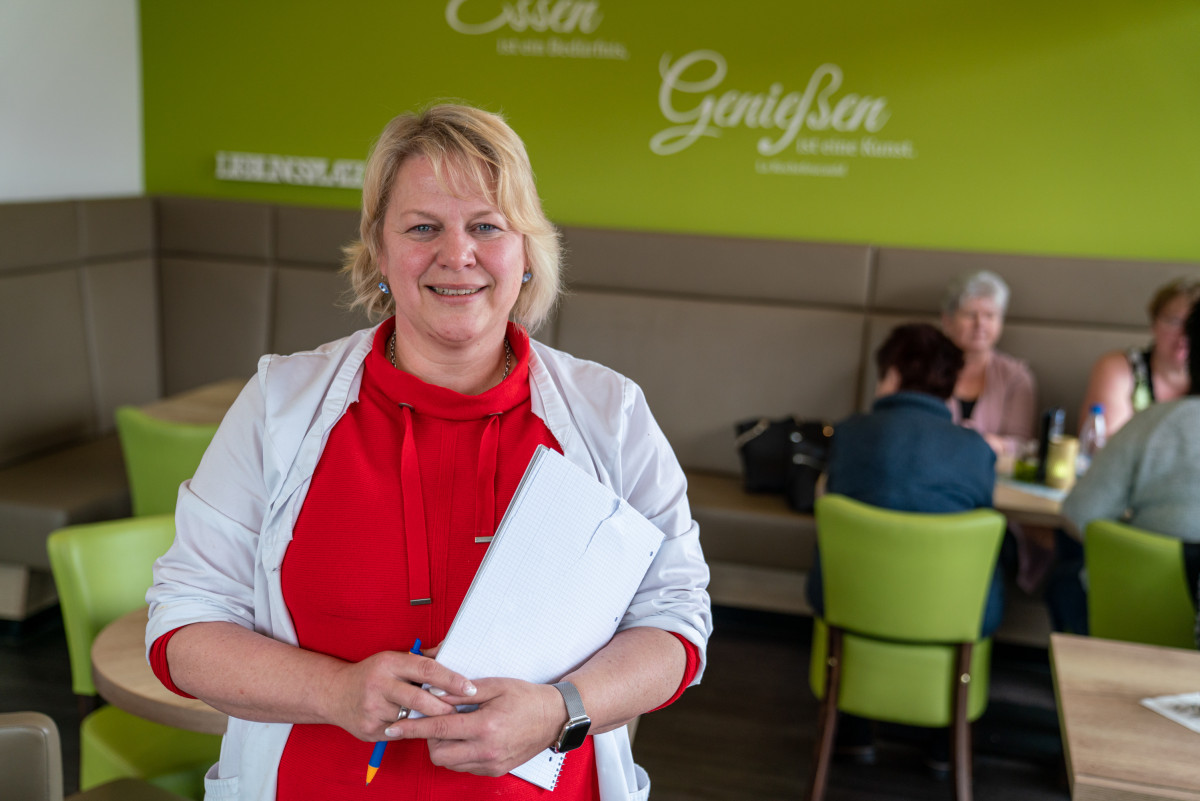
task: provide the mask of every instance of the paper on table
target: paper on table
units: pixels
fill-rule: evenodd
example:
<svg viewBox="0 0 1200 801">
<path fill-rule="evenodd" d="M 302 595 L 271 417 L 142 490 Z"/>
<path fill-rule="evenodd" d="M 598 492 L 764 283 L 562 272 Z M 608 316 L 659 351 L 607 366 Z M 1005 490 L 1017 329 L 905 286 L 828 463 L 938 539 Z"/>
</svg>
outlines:
<svg viewBox="0 0 1200 801">
<path fill-rule="evenodd" d="M 1182 694 L 1170 695 L 1141 699 L 1141 704 L 1194 731 L 1200 733 L 1200 691 Z"/>
<path fill-rule="evenodd" d="M 1019 480 L 1009 477 L 997 477 L 997 483 L 1005 484 L 1018 491 L 1056 501 L 1063 501 L 1068 493 L 1065 489 L 1055 488 L 1042 484 Z"/>
<path fill-rule="evenodd" d="M 663 540 L 663 532 L 615 494 L 554 450 L 538 447 L 438 653 L 437 660 L 469 678 L 508 677 L 538 683 L 554 682 L 581 664 L 610 641 Z M 546 750 L 511 773 L 547 789 L 553 789 L 565 755 Z"/>
</svg>

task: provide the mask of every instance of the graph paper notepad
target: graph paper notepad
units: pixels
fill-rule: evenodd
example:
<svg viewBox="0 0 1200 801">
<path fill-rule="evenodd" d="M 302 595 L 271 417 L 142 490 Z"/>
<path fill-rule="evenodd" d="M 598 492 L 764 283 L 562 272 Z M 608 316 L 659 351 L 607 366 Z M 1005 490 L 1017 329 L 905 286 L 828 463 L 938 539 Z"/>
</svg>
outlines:
<svg viewBox="0 0 1200 801">
<path fill-rule="evenodd" d="M 437 655 L 437 660 L 468 678 L 505 677 L 540 683 L 554 682 L 584 662 L 611 639 L 662 542 L 664 534 L 625 501 L 555 451 L 539 446 Z M 565 755 L 547 750 L 510 772 L 547 789 L 553 789 Z"/>
</svg>

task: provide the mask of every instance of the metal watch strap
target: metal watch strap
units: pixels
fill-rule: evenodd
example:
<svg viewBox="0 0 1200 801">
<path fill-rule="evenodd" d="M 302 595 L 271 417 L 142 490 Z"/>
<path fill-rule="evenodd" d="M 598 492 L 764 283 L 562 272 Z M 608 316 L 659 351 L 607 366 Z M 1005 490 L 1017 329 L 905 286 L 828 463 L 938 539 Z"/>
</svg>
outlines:
<svg viewBox="0 0 1200 801">
<path fill-rule="evenodd" d="M 586 716 L 586 714 L 581 697 L 576 687 L 570 681 L 563 681 L 551 685 L 559 691 L 565 701 L 568 717 L 572 719 L 579 717 Z"/>
<path fill-rule="evenodd" d="M 572 749 L 582 743 L 582 736 L 575 738 L 568 737 L 569 733 L 576 729 L 582 728 L 585 736 L 591 722 L 585 710 L 581 697 L 576 687 L 570 681 L 563 681 L 551 685 L 560 693 L 564 700 L 568 715 L 568 719 L 558 741 L 552 749 L 559 752 Z M 564 747 L 569 739 L 576 739 L 578 741 Z"/>
</svg>

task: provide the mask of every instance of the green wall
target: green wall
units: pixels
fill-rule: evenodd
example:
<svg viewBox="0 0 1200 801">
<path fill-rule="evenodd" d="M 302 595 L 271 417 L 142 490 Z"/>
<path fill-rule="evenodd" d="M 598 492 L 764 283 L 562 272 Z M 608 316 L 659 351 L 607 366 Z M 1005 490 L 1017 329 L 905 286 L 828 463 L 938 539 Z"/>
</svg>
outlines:
<svg viewBox="0 0 1200 801">
<path fill-rule="evenodd" d="M 355 169 L 390 116 L 448 97 L 503 112 L 527 143 L 549 215 L 561 224 L 974 250 L 1200 261 L 1200 4 L 1190 0 L 1006 2 L 931 0 L 748 0 L 742 3 L 657 0 L 358 0 L 342 3 L 141 0 L 147 192 L 331 206 L 357 206 Z M 217 180 L 218 153 L 256 154 L 220 159 L 226 176 L 290 181 Z"/>
</svg>

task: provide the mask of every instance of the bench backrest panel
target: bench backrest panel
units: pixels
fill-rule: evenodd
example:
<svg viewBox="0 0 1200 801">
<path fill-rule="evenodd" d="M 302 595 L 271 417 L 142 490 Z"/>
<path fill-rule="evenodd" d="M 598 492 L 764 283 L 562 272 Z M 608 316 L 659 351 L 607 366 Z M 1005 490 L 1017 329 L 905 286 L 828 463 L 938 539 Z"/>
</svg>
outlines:
<svg viewBox="0 0 1200 801">
<path fill-rule="evenodd" d="M 335 270 L 285 266 L 276 267 L 271 338 L 271 351 L 277 353 L 290 353 L 311 349 L 371 325 L 362 312 L 350 312 L 343 304 L 347 284 L 346 279 Z"/>
<path fill-rule="evenodd" d="M 259 357 L 270 350 L 269 333 L 272 270 L 266 265 L 233 261 L 224 262 L 168 257 L 161 260 L 165 394 L 172 394 L 206 383 L 231 377 L 252 375 Z"/>
<path fill-rule="evenodd" d="M 369 325 L 364 315 L 344 309 L 346 280 L 338 274 L 344 246 L 357 236 L 358 212 L 180 198 L 160 198 L 159 231 L 163 290 L 165 394 L 171 394 L 226 377 L 253 375 L 259 355 L 310 349 Z"/>
<path fill-rule="evenodd" d="M 141 259 L 90 264 L 82 268 L 88 335 L 95 364 L 93 383 L 97 430 L 102 433 L 111 430 L 115 423 L 115 410 L 119 405 L 144 403 L 160 397 L 161 325 L 156 264 L 150 256 Z"/>
<path fill-rule="evenodd" d="M 0 456 L 9 462 L 40 450 L 74 442 L 91 434 L 94 424 L 86 330 L 77 269 L 69 268 L 15 276 L 5 275 L 0 296 L 0 360 L 6 366 L 5 389 L 0 394 L 0 438 L 5 444 Z"/>
<path fill-rule="evenodd" d="M 866 406 L 874 389 L 873 350 L 894 323 L 912 319 L 936 321 L 945 284 L 960 272 L 988 268 L 1002 274 L 1014 290 L 1001 348 L 1028 361 L 1039 379 L 1039 405 L 1066 407 L 1071 429 L 1093 358 L 1105 350 L 1148 342 L 1144 306 L 1156 287 L 1177 276 L 1200 278 L 1200 264 L 973 253 L 563 227 L 569 295 L 539 337 L 571 352 L 609 364 L 640 382 L 686 467 L 736 472 L 731 427 L 741 418 L 790 414 L 836 420 Z M 11 391 L 0 397 L 0 466 L 74 440 L 111 431 L 113 409 L 230 376 L 250 376 L 260 354 L 308 349 L 369 324 L 362 314 L 343 309 L 345 281 L 338 273 L 343 246 L 357 235 L 357 211 L 164 197 L 0 205 L 0 357 Z"/>
<path fill-rule="evenodd" d="M 581 291 L 568 297 L 558 322 L 558 346 L 575 355 L 600 362 L 628 375 L 643 388 L 653 412 L 685 467 L 736 473 L 738 466 L 733 425 L 739 420 L 760 415 L 783 416 L 802 409 L 806 415 L 832 420 L 842 417 L 854 406 L 863 317 L 851 312 Z"/>
<path fill-rule="evenodd" d="M 911 311 L 939 314 L 946 285 L 959 274 L 987 269 L 1002 276 L 1011 289 L 1009 320 L 1124 328 L 1148 326 L 1146 307 L 1155 289 L 1178 277 L 1200 280 L 1200 264 L 982 253 L 969 253 L 883 248 L 877 253 L 878 269 L 872 306 L 875 311 Z"/>
<path fill-rule="evenodd" d="M 154 204 L 150 198 L 0 204 L 0 359 L 5 387 L 0 394 L 0 467 L 33 455 L 110 431 L 113 427 L 112 410 L 121 403 L 142 403 L 160 396 L 158 302 L 154 252 Z"/>
<path fill-rule="evenodd" d="M 687 297 L 703 296 L 816 306 L 863 308 L 868 297 L 871 248 L 864 246 L 606 230 L 568 227 L 563 229 L 568 281 L 571 287 L 603 288 Z"/>
</svg>

